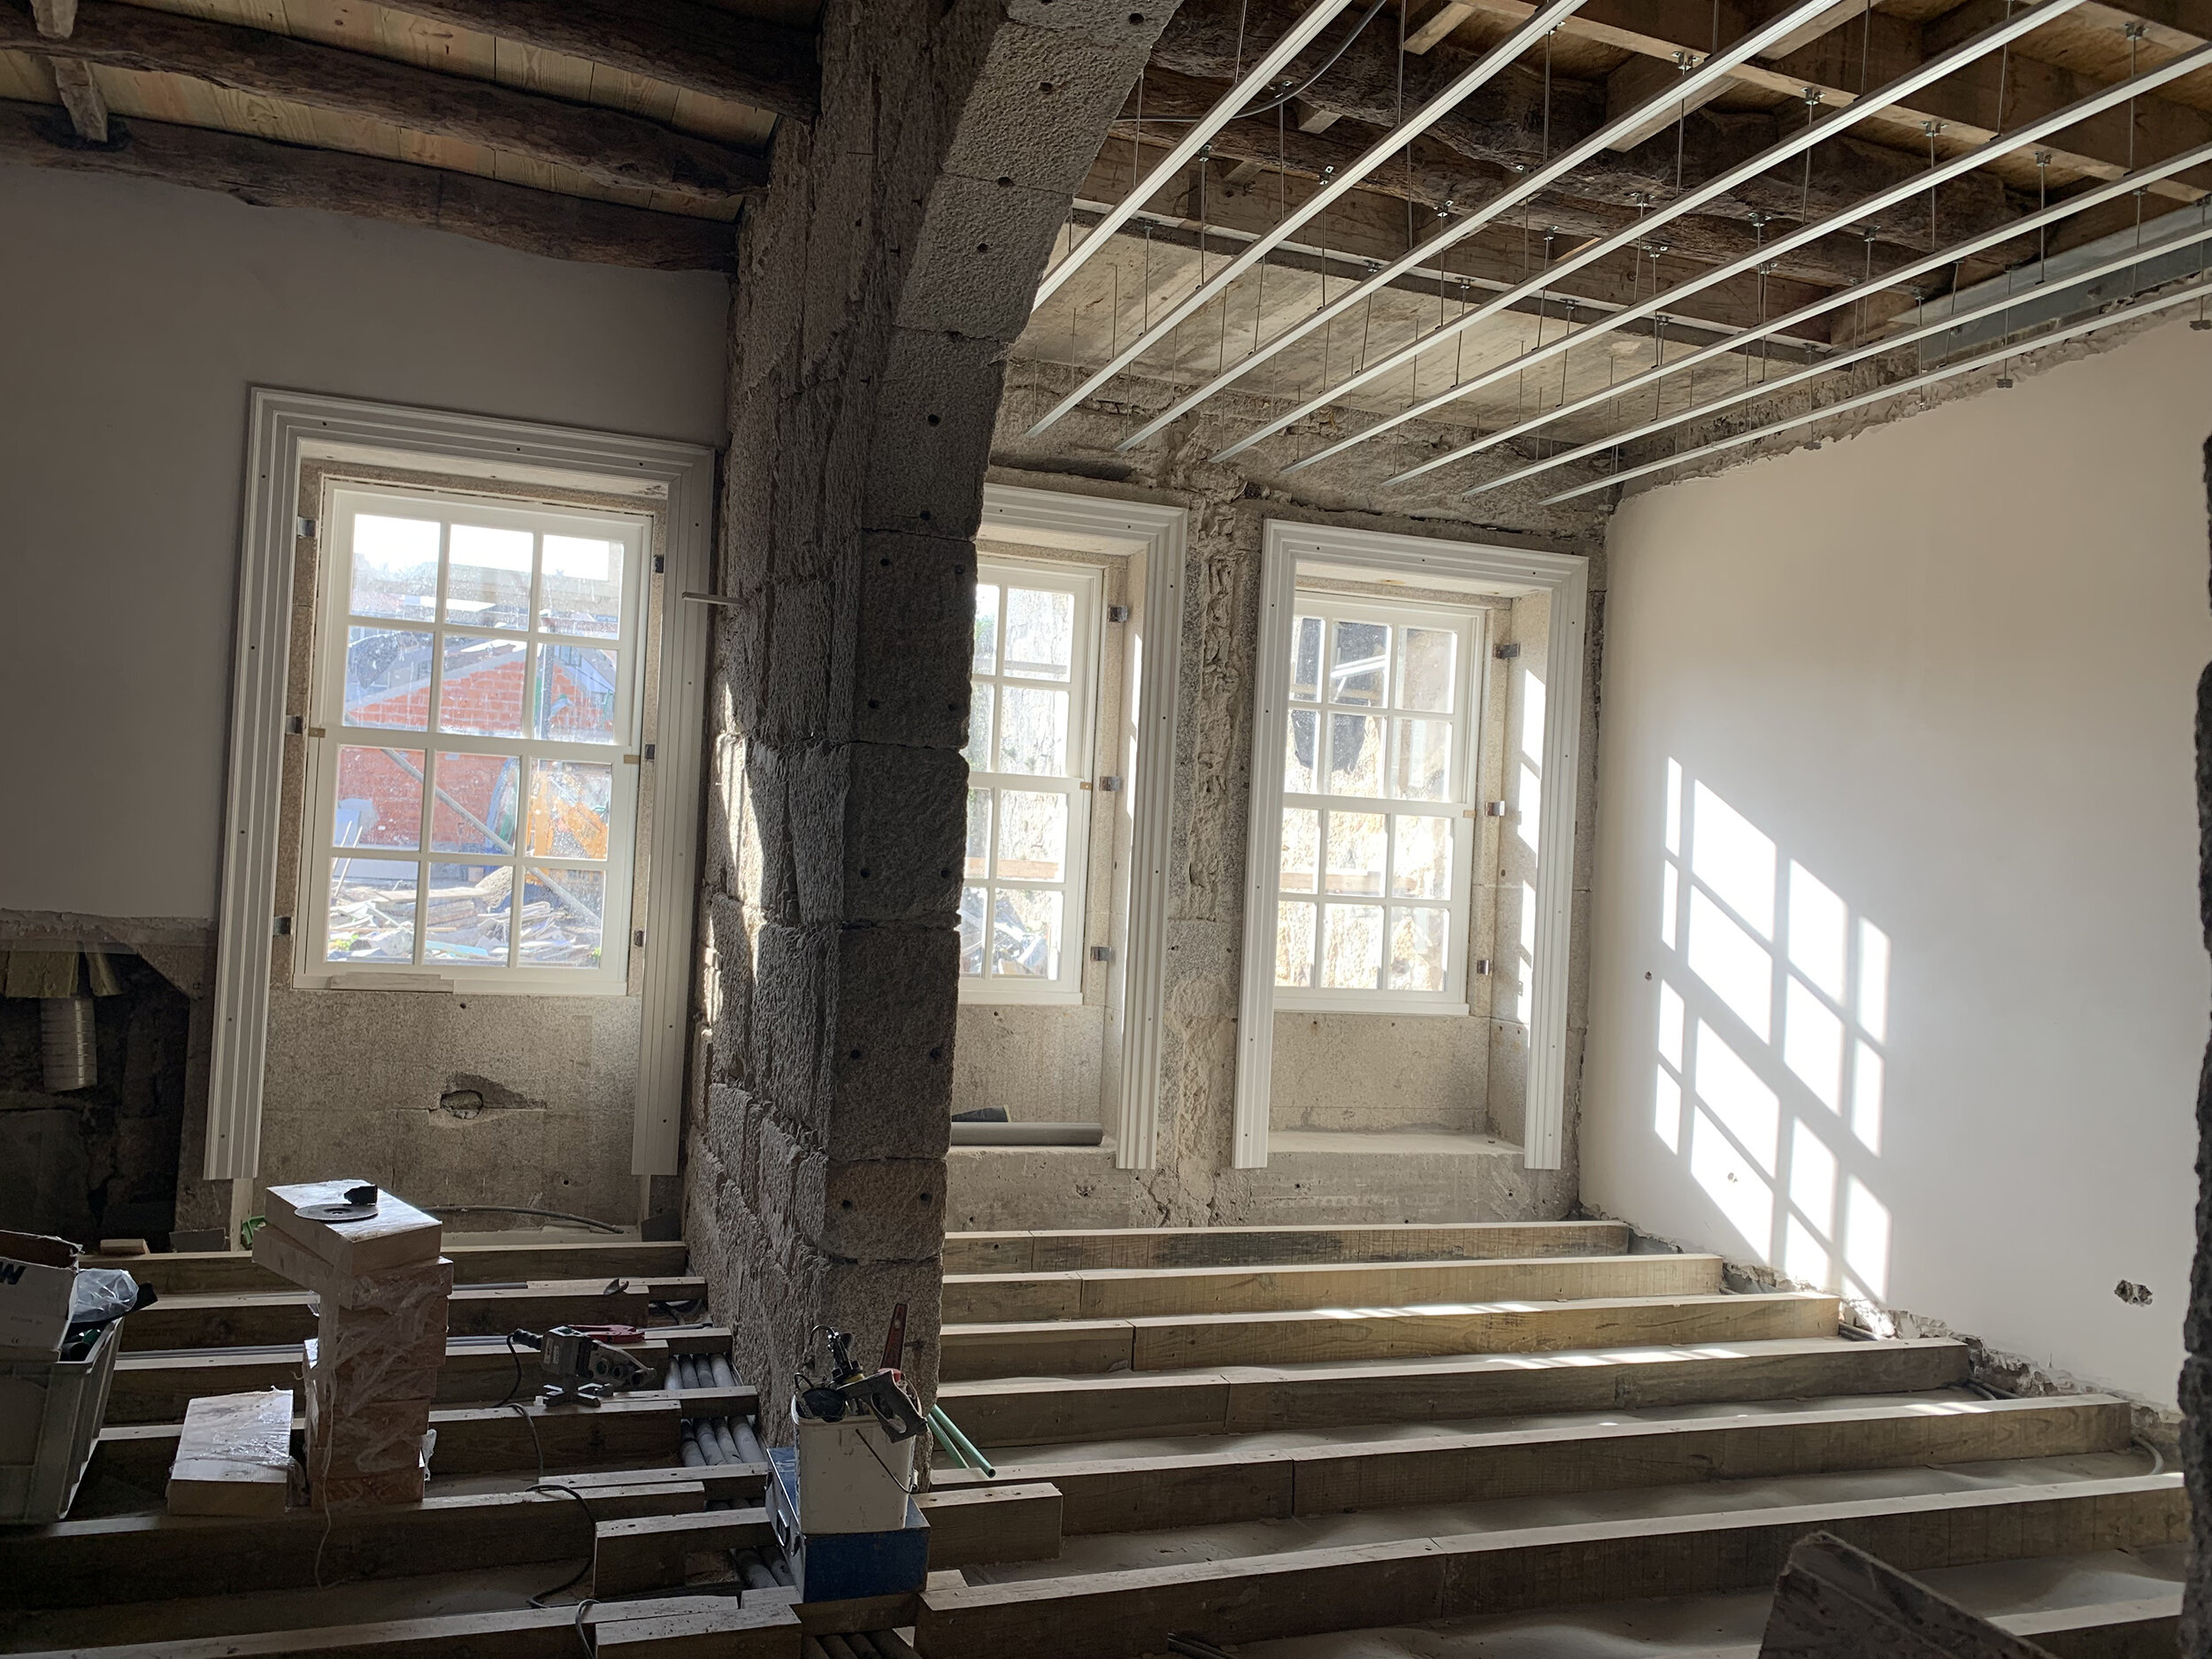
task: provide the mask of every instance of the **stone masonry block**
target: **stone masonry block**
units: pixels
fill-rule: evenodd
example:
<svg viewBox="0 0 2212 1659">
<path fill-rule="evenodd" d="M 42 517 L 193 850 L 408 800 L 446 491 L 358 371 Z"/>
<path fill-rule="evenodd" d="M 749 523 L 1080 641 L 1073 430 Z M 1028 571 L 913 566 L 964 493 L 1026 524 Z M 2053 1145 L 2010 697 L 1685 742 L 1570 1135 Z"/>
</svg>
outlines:
<svg viewBox="0 0 2212 1659">
<path fill-rule="evenodd" d="M 1066 141 L 1070 130 L 1105 132 L 1118 114 L 1145 55 L 1118 37 L 1137 34 L 1126 23 L 1126 6 L 1113 15 L 1118 35 L 1110 46 L 1071 38 L 1068 30 L 1017 26 L 1000 28 L 991 42 L 983 73 L 1009 95 L 972 100 L 962 110 L 945 159 L 948 184 L 955 174 L 1041 191 L 1056 198 L 1064 218 L 1067 198 L 1086 178 L 1094 158 Z M 1071 1 L 1053 0 L 1052 11 Z"/>
<path fill-rule="evenodd" d="M 903 1371 L 926 1407 L 934 1399 L 939 1363 L 939 1337 L 941 1318 L 942 1272 L 941 1260 L 933 1256 L 926 1260 L 891 1263 L 826 1263 L 816 1282 L 819 1320 L 856 1334 L 857 1353 L 879 1352 L 895 1306 L 902 1302 L 908 1306 Z"/>
<path fill-rule="evenodd" d="M 757 1095 L 788 1123 L 812 1123 L 818 1120 L 820 1044 L 826 1011 L 827 943 L 832 929 L 764 924 L 757 936 L 757 988 L 754 1001 L 752 1075 Z"/>
<path fill-rule="evenodd" d="M 945 331 L 966 336 L 1010 342 L 1020 335 L 1031 314 L 1031 295 L 1066 217 L 1072 180 L 1060 188 L 1041 188 L 1015 181 L 1010 172 L 979 178 L 949 173 L 939 181 L 929 199 L 928 218 L 900 298 L 896 319 L 902 328 Z M 1026 111 L 1021 124 L 1034 127 Z"/>
<path fill-rule="evenodd" d="M 855 1262 L 910 1261 L 933 1257 L 940 1250 L 944 1225 L 945 1163 L 941 1159 L 833 1162 L 827 1164 L 820 1244 L 833 1257 Z"/>
<path fill-rule="evenodd" d="M 980 520 L 982 483 L 1004 380 L 1006 347 L 997 342 L 902 328 L 896 330 L 884 367 L 862 509 L 864 527 L 963 538 L 973 535 Z"/>
<path fill-rule="evenodd" d="M 830 1097 L 826 1145 L 833 1159 L 942 1157 L 949 1138 L 950 1084 L 957 1012 L 958 935 L 952 928 L 874 927 L 842 929 L 838 939 L 826 1067 Z"/>
<path fill-rule="evenodd" d="M 966 836 L 966 761 L 956 750 L 855 743 L 840 757 L 846 772 L 843 903 L 838 919 L 849 922 L 937 921 L 951 926 L 957 914 Z"/>
<path fill-rule="evenodd" d="M 771 741 L 833 738 L 836 734 L 849 687 L 833 683 L 832 668 L 835 641 L 841 635 L 838 588 L 829 578 L 818 578 L 772 580 L 761 593 L 766 637 L 761 691 L 753 730 Z"/>
<path fill-rule="evenodd" d="M 975 592 L 975 556 L 972 542 L 877 532 L 864 535 L 857 565 L 858 616 L 851 643 L 854 680 L 853 735 L 864 741 L 957 750 L 966 743 Z"/>
</svg>

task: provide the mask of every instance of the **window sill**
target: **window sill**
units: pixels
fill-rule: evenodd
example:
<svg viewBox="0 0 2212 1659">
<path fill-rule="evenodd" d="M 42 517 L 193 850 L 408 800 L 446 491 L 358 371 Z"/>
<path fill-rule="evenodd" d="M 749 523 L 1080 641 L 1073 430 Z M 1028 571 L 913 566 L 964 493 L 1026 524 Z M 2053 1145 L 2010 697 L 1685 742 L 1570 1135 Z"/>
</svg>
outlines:
<svg viewBox="0 0 2212 1659">
<path fill-rule="evenodd" d="M 1073 1007 L 1082 1005 L 1084 999 L 1081 988 L 1047 987 L 963 979 L 959 992 L 959 1002 L 964 1005 Z"/>
<path fill-rule="evenodd" d="M 1277 987 L 1272 997 L 1274 1012 L 1343 1013 L 1389 1017 L 1427 1017 L 1467 1018 L 1471 1012 L 1467 1002 L 1399 1001 L 1384 995 L 1304 993 Z"/>
<path fill-rule="evenodd" d="M 314 992 L 363 992 L 475 995 L 516 995 L 618 998 L 628 995 L 625 981 L 595 972 L 587 983 L 572 977 L 475 977 L 417 970 L 382 972 L 352 970 L 295 975 L 293 989 Z"/>
</svg>

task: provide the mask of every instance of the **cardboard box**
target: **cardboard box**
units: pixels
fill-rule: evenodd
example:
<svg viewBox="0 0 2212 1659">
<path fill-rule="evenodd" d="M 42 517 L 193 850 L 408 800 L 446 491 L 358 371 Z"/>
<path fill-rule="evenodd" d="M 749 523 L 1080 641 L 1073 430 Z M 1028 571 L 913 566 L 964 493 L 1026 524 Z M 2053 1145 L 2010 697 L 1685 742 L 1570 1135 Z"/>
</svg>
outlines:
<svg viewBox="0 0 2212 1659">
<path fill-rule="evenodd" d="M 51 1358 L 58 1355 L 67 1330 L 79 1251 L 76 1245 L 57 1237 L 0 1231 L 0 1350 L 14 1350 L 22 1357 Z"/>
</svg>

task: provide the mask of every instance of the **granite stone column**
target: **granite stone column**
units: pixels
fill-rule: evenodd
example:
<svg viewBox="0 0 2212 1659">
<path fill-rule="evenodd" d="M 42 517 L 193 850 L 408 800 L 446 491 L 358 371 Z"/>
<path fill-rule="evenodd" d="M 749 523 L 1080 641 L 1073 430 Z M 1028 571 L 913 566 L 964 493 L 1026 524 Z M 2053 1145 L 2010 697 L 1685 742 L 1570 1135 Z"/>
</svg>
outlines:
<svg viewBox="0 0 2212 1659">
<path fill-rule="evenodd" d="M 687 1133 L 687 1233 L 718 1317 L 734 1327 L 737 1368 L 762 1390 L 764 1438 L 788 1441 L 789 1379 L 818 1324 L 851 1329 L 872 1357 L 895 1303 L 908 1305 L 907 1370 L 927 1397 L 936 1387 L 945 1166 L 955 1028 L 975 533 L 1006 359 L 1071 198 L 1169 13 L 1146 0 L 830 0 L 822 17 L 823 109 L 815 126 L 779 128 L 770 190 L 746 211 L 732 317 L 731 433 L 723 505 L 717 634 L 704 907 L 704 1080 Z"/>
</svg>

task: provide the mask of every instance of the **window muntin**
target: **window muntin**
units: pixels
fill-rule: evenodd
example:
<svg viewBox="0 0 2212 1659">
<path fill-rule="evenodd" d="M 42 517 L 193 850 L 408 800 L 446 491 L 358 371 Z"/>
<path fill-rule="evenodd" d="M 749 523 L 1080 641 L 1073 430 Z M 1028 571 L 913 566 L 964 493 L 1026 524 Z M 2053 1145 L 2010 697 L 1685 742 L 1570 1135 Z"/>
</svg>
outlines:
<svg viewBox="0 0 2212 1659">
<path fill-rule="evenodd" d="M 301 980 L 312 984 L 358 972 L 427 972 L 482 987 L 619 994 L 625 988 L 638 773 L 646 526 L 641 518 L 494 503 L 466 496 L 349 487 L 334 491 L 318 634 L 303 898 Z"/>
<path fill-rule="evenodd" d="M 971 1001 L 1079 1002 L 1089 820 L 1088 780 L 1095 717 L 1099 573 L 1081 565 L 979 561 L 970 725 L 967 840 L 961 916 L 961 995 Z"/>
<path fill-rule="evenodd" d="M 1463 1005 L 1472 854 L 1473 695 L 1480 678 L 1479 613 L 1422 605 L 1377 605 L 1301 591 L 1292 626 L 1278 899 L 1275 977 L 1279 1006 Z"/>
</svg>

